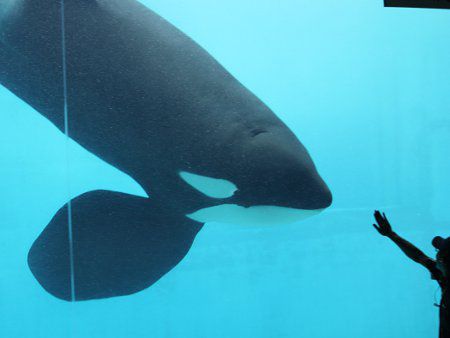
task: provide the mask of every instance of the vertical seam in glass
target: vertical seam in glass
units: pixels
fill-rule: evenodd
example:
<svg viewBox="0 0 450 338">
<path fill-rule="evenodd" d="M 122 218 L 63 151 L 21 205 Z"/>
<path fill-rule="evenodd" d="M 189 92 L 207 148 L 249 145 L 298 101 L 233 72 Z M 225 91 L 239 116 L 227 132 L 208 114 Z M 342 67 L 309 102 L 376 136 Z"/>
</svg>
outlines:
<svg viewBox="0 0 450 338">
<path fill-rule="evenodd" d="M 68 214 L 68 236 L 69 248 L 70 270 L 70 282 L 71 302 L 75 301 L 75 287 L 74 264 L 73 240 L 72 211 L 69 176 L 70 178 L 69 145 L 69 132 L 68 109 L 67 86 L 67 78 L 66 55 L 65 26 L 65 4 L 64 0 L 61 0 L 61 36 L 62 58 L 63 87 L 64 107 L 64 131 L 66 138 L 66 177 L 68 200 L 67 206 Z"/>
</svg>

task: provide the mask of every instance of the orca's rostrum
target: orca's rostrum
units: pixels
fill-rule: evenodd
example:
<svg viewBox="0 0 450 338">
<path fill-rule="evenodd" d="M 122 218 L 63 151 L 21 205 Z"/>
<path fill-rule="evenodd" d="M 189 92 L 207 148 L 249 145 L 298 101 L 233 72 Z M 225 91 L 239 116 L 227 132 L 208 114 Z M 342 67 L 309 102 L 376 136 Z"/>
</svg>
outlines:
<svg viewBox="0 0 450 338">
<path fill-rule="evenodd" d="M 65 300 L 88 300 L 132 294 L 150 286 L 181 261 L 190 248 L 197 233 L 207 221 L 255 224 L 289 223 L 315 214 L 332 204 L 330 191 L 319 175 L 307 151 L 297 138 L 269 108 L 239 82 L 210 55 L 182 32 L 135 0 L 65 0 L 63 17 L 59 0 L 8 0 L 0 11 L 0 83 L 34 108 L 62 131 L 69 130 L 70 137 L 92 153 L 134 178 L 151 197 L 147 198 L 110 191 L 92 191 L 71 200 L 72 249 L 68 240 L 68 205 L 61 208 L 31 247 L 28 257 L 29 267 L 40 284 L 52 295 Z M 65 72 L 68 91 L 64 95 L 63 76 Z M 61 46 L 64 37 L 65 55 Z M 65 120 L 65 101 L 68 113 Z M 65 35 L 61 29 L 64 20 Z"/>
</svg>

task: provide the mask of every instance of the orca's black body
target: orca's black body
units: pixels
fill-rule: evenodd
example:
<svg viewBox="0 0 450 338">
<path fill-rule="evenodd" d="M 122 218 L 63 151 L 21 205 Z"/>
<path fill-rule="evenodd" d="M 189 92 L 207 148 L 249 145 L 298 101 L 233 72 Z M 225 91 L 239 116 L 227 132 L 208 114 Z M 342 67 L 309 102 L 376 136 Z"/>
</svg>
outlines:
<svg viewBox="0 0 450 338">
<path fill-rule="evenodd" d="M 86 300 L 131 294 L 148 287 L 175 266 L 186 254 L 203 224 L 184 216 L 200 209 L 231 202 L 240 206 L 271 205 L 308 210 L 325 208 L 331 204 L 331 194 L 317 172 L 307 152 L 292 132 L 256 97 L 227 72 L 219 63 L 193 41 L 166 21 L 134 0 L 65 0 L 65 32 L 68 116 L 68 129 L 71 138 L 90 151 L 135 179 L 151 197 L 145 198 L 109 191 L 90 192 L 71 200 L 73 236 L 73 272 L 69 258 L 67 205 L 61 209 L 35 242 L 29 252 L 28 263 L 35 277 L 48 292 L 64 300 Z M 11 0 L 7 10 L 0 11 L 0 83 L 37 110 L 61 130 L 65 131 L 61 22 L 61 3 L 54 0 Z M 208 197 L 185 182 L 179 175 L 181 171 L 232 181 L 239 188 L 233 196 L 225 199 Z"/>
</svg>

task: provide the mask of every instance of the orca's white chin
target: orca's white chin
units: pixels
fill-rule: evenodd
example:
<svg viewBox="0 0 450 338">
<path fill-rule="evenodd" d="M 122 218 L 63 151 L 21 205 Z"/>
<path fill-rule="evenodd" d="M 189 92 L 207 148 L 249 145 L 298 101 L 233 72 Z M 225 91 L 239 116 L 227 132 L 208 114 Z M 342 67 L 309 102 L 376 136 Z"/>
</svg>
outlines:
<svg viewBox="0 0 450 338">
<path fill-rule="evenodd" d="M 223 204 L 217 206 L 201 209 L 185 216 L 202 223 L 211 222 L 216 222 L 233 224 L 247 226 L 266 226 L 291 224 L 308 218 L 317 215 L 325 209 L 307 210 L 265 205 L 248 207 L 244 207 L 234 204 Z"/>
</svg>

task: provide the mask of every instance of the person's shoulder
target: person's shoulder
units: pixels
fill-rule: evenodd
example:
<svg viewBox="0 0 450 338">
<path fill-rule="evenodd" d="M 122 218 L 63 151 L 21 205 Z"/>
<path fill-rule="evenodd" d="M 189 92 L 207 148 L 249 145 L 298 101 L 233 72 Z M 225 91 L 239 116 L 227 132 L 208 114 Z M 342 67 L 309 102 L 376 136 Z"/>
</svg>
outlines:
<svg viewBox="0 0 450 338">
<path fill-rule="evenodd" d="M 436 261 L 432 260 L 434 259 L 429 259 L 429 260 L 426 264 L 426 266 L 430 272 L 431 273 L 431 277 L 432 279 L 438 281 L 442 286 L 442 283 L 448 284 L 445 277 L 441 271 L 437 267 Z"/>
</svg>

